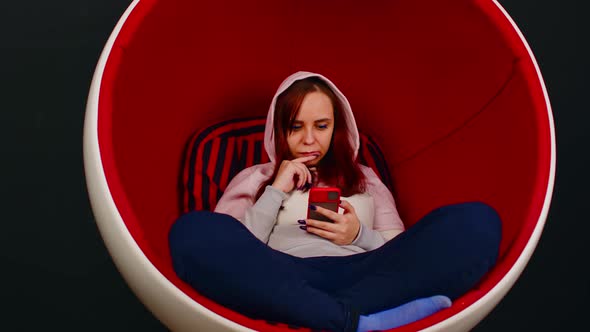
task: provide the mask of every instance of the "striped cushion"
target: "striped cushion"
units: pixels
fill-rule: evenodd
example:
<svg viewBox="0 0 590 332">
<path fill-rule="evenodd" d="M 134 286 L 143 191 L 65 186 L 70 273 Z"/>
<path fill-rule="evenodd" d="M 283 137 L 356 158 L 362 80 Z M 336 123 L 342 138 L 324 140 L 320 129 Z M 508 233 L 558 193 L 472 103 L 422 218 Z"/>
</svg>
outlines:
<svg viewBox="0 0 590 332">
<path fill-rule="evenodd" d="M 256 164 L 269 162 L 269 160 L 263 146 L 264 127 L 266 121 L 266 117 L 255 117 L 230 120 L 216 124 L 194 134 L 190 139 L 185 153 L 181 183 L 182 195 L 181 209 L 183 213 L 195 210 L 213 210 L 229 182 L 237 173 L 246 168 Z M 360 137 L 359 162 L 372 168 L 390 190 L 392 189 L 391 178 L 383 155 L 378 147 L 372 139 L 361 133 Z"/>
</svg>

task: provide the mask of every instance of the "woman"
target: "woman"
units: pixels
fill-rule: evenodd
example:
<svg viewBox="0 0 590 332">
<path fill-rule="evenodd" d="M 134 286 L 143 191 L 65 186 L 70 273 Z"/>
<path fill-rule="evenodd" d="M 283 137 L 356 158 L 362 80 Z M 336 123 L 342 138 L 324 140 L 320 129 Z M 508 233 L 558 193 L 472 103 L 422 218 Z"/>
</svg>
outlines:
<svg viewBox="0 0 590 332">
<path fill-rule="evenodd" d="M 268 113 L 265 134 L 265 148 L 272 162 L 245 169 L 231 181 L 214 212 L 198 211 L 181 217 L 170 231 L 170 246 L 174 267 L 179 276 L 198 291 L 223 305 L 252 317 L 335 331 L 366 331 L 392 328 L 421 318 L 450 305 L 450 301 L 474 286 L 496 261 L 500 239 L 500 221 L 494 210 L 482 203 L 466 203 L 443 207 L 430 213 L 405 233 L 391 194 L 371 169 L 356 162 L 359 138 L 353 114 L 346 98 L 327 78 L 315 73 L 299 72 L 287 78 L 277 90 Z M 341 213 L 310 206 L 334 222 L 306 219 L 308 190 L 312 186 L 336 186 L 342 190 Z"/>
</svg>

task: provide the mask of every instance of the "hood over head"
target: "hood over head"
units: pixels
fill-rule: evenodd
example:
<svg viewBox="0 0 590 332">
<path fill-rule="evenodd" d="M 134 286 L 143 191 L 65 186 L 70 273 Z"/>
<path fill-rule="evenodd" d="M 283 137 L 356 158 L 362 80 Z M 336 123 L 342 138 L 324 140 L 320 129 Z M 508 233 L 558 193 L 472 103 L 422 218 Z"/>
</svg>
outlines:
<svg viewBox="0 0 590 332">
<path fill-rule="evenodd" d="M 274 116 L 277 97 L 294 83 L 299 80 L 314 76 L 318 77 L 327 83 L 327 84 L 341 102 L 343 107 L 344 116 L 346 120 L 349 131 L 349 139 L 354 150 L 354 157 L 356 158 L 360 144 L 359 143 L 359 135 L 355 120 L 349 102 L 339 89 L 328 78 L 316 73 L 303 71 L 299 71 L 286 78 L 280 85 L 272 100 L 268 113 L 266 123 L 264 137 L 264 146 L 271 162 L 275 163 L 276 155 L 274 137 Z"/>
</svg>

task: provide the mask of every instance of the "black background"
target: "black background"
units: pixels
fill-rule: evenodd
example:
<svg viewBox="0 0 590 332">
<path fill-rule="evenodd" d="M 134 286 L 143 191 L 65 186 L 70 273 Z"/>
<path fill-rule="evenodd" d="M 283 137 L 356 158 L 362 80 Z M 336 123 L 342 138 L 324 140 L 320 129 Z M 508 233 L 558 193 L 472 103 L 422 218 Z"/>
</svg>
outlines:
<svg viewBox="0 0 590 332">
<path fill-rule="evenodd" d="M 82 132 L 85 104 L 92 75 L 102 48 L 120 16 L 129 4 L 129 0 L 29 1 L 17 2 L 2 1 L 0 5 L 0 121 L 2 212 L 0 236 L 1 277 L 0 292 L 2 330 L 27 331 L 44 329 L 74 331 L 166 331 L 165 327 L 146 310 L 120 277 L 99 235 L 90 209 L 84 180 L 82 154 Z M 588 124 L 590 108 L 584 93 L 588 93 L 590 27 L 580 1 L 501 0 L 503 5 L 525 35 L 537 59 L 547 86 L 553 109 L 557 135 L 557 174 L 552 206 L 543 235 L 530 262 L 515 286 L 496 308 L 474 331 L 566 331 L 584 325 L 590 312 L 589 235 L 588 199 L 589 139 Z"/>
</svg>

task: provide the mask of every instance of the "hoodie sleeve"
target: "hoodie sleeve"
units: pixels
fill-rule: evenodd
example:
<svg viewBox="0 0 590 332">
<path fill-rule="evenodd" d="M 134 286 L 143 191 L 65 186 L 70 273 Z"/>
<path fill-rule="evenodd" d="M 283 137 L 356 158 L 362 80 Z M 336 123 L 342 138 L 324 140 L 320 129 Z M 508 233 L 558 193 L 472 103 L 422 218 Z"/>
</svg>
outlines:
<svg viewBox="0 0 590 332">
<path fill-rule="evenodd" d="M 366 166 L 361 166 L 367 179 L 367 192 L 374 198 L 375 210 L 373 229 L 379 231 L 386 231 L 393 230 L 402 231 L 405 229 L 402 221 L 396 208 L 396 204 L 392 195 L 388 188 L 382 182 L 372 169 Z"/>
<path fill-rule="evenodd" d="M 278 213 L 283 201 L 288 195 L 268 185 L 259 199 L 255 203 L 254 199 L 260 183 L 262 183 L 269 177 L 263 174 L 269 170 L 262 165 L 248 168 L 237 174 L 228 185 L 223 195 L 215 208 L 214 212 L 227 214 L 232 216 L 241 222 L 260 240 L 266 243 L 274 227 Z"/>
<path fill-rule="evenodd" d="M 288 195 L 271 186 L 267 186 L 264 192 L 254 205 L 247 209 L 244 220 L 241 220 L 244 225 L 260 240 L 265 243 L 268 243 L 270 235 L 276 223 L 278 214 L 283 201 Z"/>
<path fill-rule="evenodd" d="M 386 241 L 382 235 L 379 232 L 369 228 L 361 223 L 360 226 L 359 233 L 351 244 L 355 245 L 368 251 L 378 248 L 383 245 Z"/>
<path fill-rule="evenodd" d="M 231 180 L 215 208 L 214 212 L 227 214 L 239 220 L 244 220 L 245 211 L 253 205 L 258 184 L 253 181 L 255 177 L 256 167 L 249 167 L 240 172 Z"/>
</svg>

